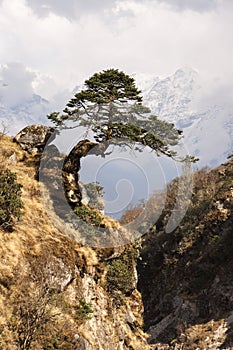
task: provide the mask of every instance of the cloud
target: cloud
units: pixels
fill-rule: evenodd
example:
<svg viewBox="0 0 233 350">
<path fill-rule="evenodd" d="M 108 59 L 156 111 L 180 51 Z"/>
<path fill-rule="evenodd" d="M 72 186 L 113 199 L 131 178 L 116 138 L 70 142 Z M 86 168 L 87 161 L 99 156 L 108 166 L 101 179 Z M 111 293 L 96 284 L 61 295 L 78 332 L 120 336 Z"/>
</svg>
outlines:
<svg viewBox="0 0 233 350">
<path fill-rule="evenodd" d="M 1 101 L 5 106 L 9 107 L 13 107 L 32 97 L 34 92 L 33 90 L 32 83 L 35 77 L 35 74 L 27 70 L 21 63 L 17 63 L 13 62 L 6 65 L 3 65 L 0 69 L 0 97 Z"/>
<path fill-rule="evenodd" d="M 206 1 L 200 0 L 159 0 L 159 2 L 164 3 L 171 5 L 176 9 L 179 10 L 183 10 L 190 9 L 199 12 L 207 11 L 211 9 L 215 9 L 217 5 L 218 0 L 204 0 Z"/>
<path fill-rule="evenodd" d="M 65 2 L 64 0 L 55 0 L 57 1 L 51 0 L 27 0 L 27 4 L 31 7 L 36 14 L 40 16 L 46 16 L 51 12 L 61 16 L 67 17 L 68 19 L 72 20 L 81 16 L 84 14 L 89 13 L 103 12 L 105 10 L 111 8 L 114 4 L 116 0 L 103 0 L 99 1 L 95 0 L 84 0 L 86 1 L 78 0 L 69 0 L 69 2 Z"/>
<path fill-rule="evenodd" d="M 164 77 L 173 73 L 179 68 L 185 66 L 190 66 L 197 70 L 206 82 L 211 83 L 205 87 L 210 90 L 214 81 L 220 86 L 233 84 L 232 60 L 233 56 L 232 35 L 233 31 L 232 10 L 232 2 L 227 0 L 206 1 L 152 0 L 133 1 L 127 0 L 82 1 L 70 0 L 68 5 L 62 0 L 53 1 L 25 0 L 0 0 L 0 51 L 1 63 L 13 61 L 21 62 L 32 71 L 37 72 L 37 76 L 34 81 L 34 88 L 47 99 L 67 89 L 71 91 L 74 87 L 96 72 L 112 67 L 119 68 L 130 74 L 143 72 L 156 76 Z"/>
<path fill-rule="evenodd" d="M 56 14 L 60 16 L 63 16 L 71 20 L 78 18 L 84 14 L 91 13 L 103 13 L 110 10 L 112 8 L 120 1 L 118 0 L 84 0 L 86 1 L 78 0 L 69 0 L 69 3 L 62 0 L 43 0 L 45 1 L 37 0 L 27 0 L 27 5 L 33 9 L 34 13 L 40 16 L 46 16 L 51 12 Z M 194 0 L 152 0 L 134 0 L 134 2 L 146 4 L 147 7 L 151 5 L 155 6 L 159 3 L 167 4 L 172 6 L 176 10 L 180 11 L 188 9 L 194 10 L 200 12 L 215 8 L 217 4 L 218 0 Z"/>
</svg>

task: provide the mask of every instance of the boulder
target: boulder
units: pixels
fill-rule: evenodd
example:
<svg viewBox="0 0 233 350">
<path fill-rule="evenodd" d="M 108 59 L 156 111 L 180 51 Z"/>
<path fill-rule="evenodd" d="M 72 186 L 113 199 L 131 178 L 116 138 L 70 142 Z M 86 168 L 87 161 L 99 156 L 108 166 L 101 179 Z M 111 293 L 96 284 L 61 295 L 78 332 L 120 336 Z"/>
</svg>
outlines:
<svg viewBox="0 0 233 350">
<path fill-rule="evenodd" d="M 14 142 L 18 143 L 24 150 L 30 153 L 38 152 L 42 152 L 47 142 L 53 133 L 54 129 L 50 127 L 45 126 L 43 125 L 35 124 L 26 127 L 19 132 L 14 138 Z"/>
</svg>

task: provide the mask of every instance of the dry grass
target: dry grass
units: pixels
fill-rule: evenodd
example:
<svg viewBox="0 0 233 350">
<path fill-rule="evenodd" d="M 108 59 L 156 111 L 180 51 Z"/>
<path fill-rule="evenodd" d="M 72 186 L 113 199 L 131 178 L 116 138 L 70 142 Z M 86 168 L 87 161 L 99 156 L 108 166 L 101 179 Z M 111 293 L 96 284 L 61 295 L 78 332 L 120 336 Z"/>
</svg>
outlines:
<svg viewBox="0 0 233 350">
<path fill-rule="evenodd" d="M 22 193 L 22 199 L 25 206 L 23 218 L 16 226 L 14 231 L 11 235 L 19 238 L 13 241 L 16 243 L 18 241 L 22 242 L 30 242 L 31 246 L 33 242 L 37 242 L 41 239 L 44 241 L 61 235 L 65 231 L 65 227 L 60 223 L 61 230 L 57 229 L 53 223 L 54 217 L 48 215 L 47 210 L 49 206 L 44 206 L 44 193 L 42 194 L 40 185 L 35 178 L 36 172 L 33 160 L 33 157 L 24 152 L 17 144 L 13 142 L 11 138 L 4 136 L 0 141 L 0 161 L 2 158 L 1 166 L 9 169 L 17 174 L 17 181 L 23 186 Z M 17 159 L 16 163 L 12 162 L 10 158 L 13 154 L 16 154 Z"/>
<path fill-rule="evenodd" d="M 54 212 L 53 204 L 44 188 L 42 195 L 40 185 L 35 178 L 36 174 L 35 164 L 39 161 L 21 150 L 19 146 L 13 142 L 11 138 L 3 135 L 0 139 L 0 167 L 9 169 L 17 174 L 17 181 L 23 185 L 22 198 L 25 207 L 22 220 L 15 225 L 14 231 L 10 233 L 0 230 L 0 349 L 7 350 L 18 350 L 17 339 L 17 332 L 8 327 L 12 319 L 14 307 L 18 307 L 14 295 L 22 296 L 22 301 L 30 308 L 33 304 L 40 286 L 32 276 L 40 276 L 46 268 L 53 275 L 53 267 L 59 279 L 67 279 L 64 268 L 72 282 L 66 286 L 55 310 L 59 315 L 54 323 L 49 323 L 47 329 L 44 334 L 38 336 L 38 343 L 34 343 L 32 348 L 36 350 L 42 350 L 46 341 L 55 344 L 58 338 L 62 335 L 64 343 L 58 348 L 73 350 L 72 336 L 79 334 L 83 339 L 88 339 L 90 344 L 98 346 L 100 333 L 107 339 L 105 329 L 106 325 L 115 335 L 108 338 L 113 341 L 119 342 L 120 333 L 119 327 L 128 339 L 128 348 L 139 350 L 143 348 L 148 349 L 144 341 L 144 335 L 141 330 L 132 331 L 129 326 L 125 326 L 125 313 L 134 309 L 136 304 L 140 304 L 140 296 L 133 300 L 128 310 L 111 310 L 111 301 L 104 287 L 105 265 L 99 262 L 99 252 L 89 247 L 81 246 L 78 232 L 69 228 Z M 98 314 L 93 315 L 94 320 L 90 322 L 90 326 L 85 327 L 85 320 L 79 320 L 75 314 L 79 300 L 82 296 L 92 299 L 95 304 L 94 311 L 100 302 Z M 119 224 L 113 220 L 106 218 L 104 223 L 107 227 L 118 228 Z M 30 290 L 31 298 L 23 298 L 28 289 Z M 115 252 L 106 251 L 102 254 L 106 257 Z M 141 309 L 135 317 L 141 320 Z M 35 286 L 30 289 L 31 285 Z"/>
<path fill-rule="evenodd" d="M 33 165 L 33 158 L 20 149 L 20 147 L 7 136 L 3 135 L 0 140 L 0 167 L 3 169 L 9 169 L 17 174 L 17 181 L 23 185 L 22 198 L 25 207 L 22 220 L 16 224 L 13 232 L 9 233 L 0 229 L 0 321 L 0 333 L 4 326 L 6 319 L 10 319 L 12 311 L 10 307 L 6 308 L 6 300 L 9 295 L 9 290 L 14 291 L 16 281 L 15 278 L 19 272 L 21 276 L 27 274 L 28 264 L 34 261 L 36 257 L 41 256 L 45 253 L 57 256 L 63 259 L 74 260 L 74 253 L 77 254 L 77 259 L 82 260 L 84 256 L 86 261 L 90 260 L 89 265 L 92 265 L 96 260 L 94 252 L 82 249 L 79 251 L 80 245 L 64 235 L 65 231 L 64 225 L 60 224 L 60 230 L 54 225 L 45 208 L 40 190 L 40 186 L 38 182 L 35 178 L 36 171 Z M 13 154 L 15 159 L 10 159 Z"/>
</svg>

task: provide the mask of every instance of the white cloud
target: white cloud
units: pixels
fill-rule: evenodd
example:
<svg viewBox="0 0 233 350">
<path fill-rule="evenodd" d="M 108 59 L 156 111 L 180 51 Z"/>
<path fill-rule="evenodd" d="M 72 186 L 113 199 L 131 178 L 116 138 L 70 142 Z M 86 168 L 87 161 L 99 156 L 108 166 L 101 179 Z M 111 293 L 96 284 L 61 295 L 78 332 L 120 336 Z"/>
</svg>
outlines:
<svg viewBox="0 0 233 350">
<path fill-rule="evenodd" d="M 76 18 L 80 18 L 83 14 L 92 12 L 90 13 L 102 12 L 113 5 L 116 0 L 103 0 L 99 1 L 95 0 L 84 0 L 86 1 L 78 0 L 69 0 L 68 3 L 63 0 L 27 0 L 27 5 L 33 9 L 34 13 L 40 16 L 46 16 L 52 12 L 60 16 L 66 17 L 70 20 L 75 20 Z"/>
<path fill-rule="evenodd" d="M 13 62 L 7 65 L 3 65 L 0 69 L 0 94 L 1 102 L 7 107 L 13 107 L 32 97 L 34 92 L 32 85 L 33 79 L 35 78 L 35 74 L 26 70 L 22 64 Z"/>
<path fill-rule="evenodd" d="M 74 20 L 81 17 L 83 14 L 90 13 L 99 13 L 103 14 L 107 10 L 111 9 L 116 3 L 117 5 L 118 0 L 84 0 L 86 1 L 78 0 L 69 0 L 68 4 L 62 0 L 27 0 L 27 5 L 39 16 L 46 16 L 52 12 L 60 16 L 66 17 L 70 20 Z M 159 3 L 167 4 L 171 6 L 176 10 L 181 10 L 192 9 L 198 12 L 202 12 L 216 7 L 218 0 L 194 0 L 152 0 L 134 0 L 135 2 L 148 5 Z"/>
<path fill-rule="evenodd" d="M 200 0 L 159 0 L 159 2 L 166 3 L 172 5 L 175 9 L 179 10 L 183 10 L 190 9 L 200 12 L 206 11 L 210 9 L 215 8 L 217 4 L 217 0 L 204 0 L 206 1 Z"/>
<path fill-rule="evenodd" d="M 128 73 L 141 72 L 163 76 L 171 74 L 177 69 L 183 66 L 190 66 L 199 71 L 209 90 L 217 84 L 219 88 L 232 85 L 233 80 L 232 63 L 233 54 L 232 37 L 233 30 L 232 11 L 232 3 L 228 0 L 204 1 L 196 1 L 194 6 L 192 1 L 171 0 L 115 1 L 108 1 L 99 2 L 90 0 L 85 2 L 71 1 L 69 7 L 65 2 L 65 7 L 68 11 L 79 14 L 71 19 L 65 10 L 63 1 L 52 2 L 52 1 L 1 0 L 0 5 L 0 52 L 1 64 L 14 61 L 21 62 L 32 70 L 38 73 L 33 86 L 43 97 L 48 98 L 67 89 L 72 90 L 76 84 L 87 78 L 95 72 L 111 67 L 120 68 Z"/>
</svg>

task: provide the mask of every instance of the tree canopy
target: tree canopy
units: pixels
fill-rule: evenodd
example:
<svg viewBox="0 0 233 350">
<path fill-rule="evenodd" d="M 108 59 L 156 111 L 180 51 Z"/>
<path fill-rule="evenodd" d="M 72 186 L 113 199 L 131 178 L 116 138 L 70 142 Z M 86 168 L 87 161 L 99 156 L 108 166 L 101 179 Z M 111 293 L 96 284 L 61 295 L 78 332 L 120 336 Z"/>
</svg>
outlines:
<svg viewBox="0 0 233 350">
<path fill-rule="evenodd" d="M 109 69 L 95 74 L 85 81 L 84 89 L 76 93 L 72 99 L 67 104 L 62 114 L 55 112 L 47 117 L 59 127 L 75 127 L 82 126 L 91 131 L 93 136 L 97 143 L 101 143 L 106 142 L 115 144 L 119 142 L 126 145 L 132 144 L 139 150 L 146 146 L 157 152 L 157 154 L 164 154 L 172 158 L 177 154 L 170 147 L 178 144 L 181 137 L 182 132 L 174 127 L 174 124 L 159 120 L 156 115 L 151 115 L 149 108 L 143 106 L 142 101 L 141 91 L 137 89 L 134 78 L 117 69 Z M 72 126 L 70 122 L 75 122 Z"/>
</svg>

